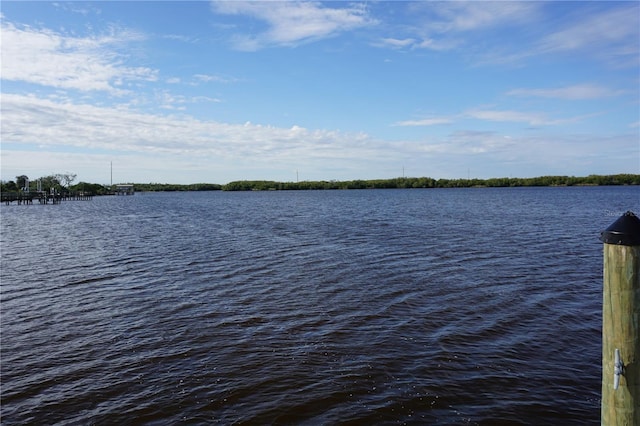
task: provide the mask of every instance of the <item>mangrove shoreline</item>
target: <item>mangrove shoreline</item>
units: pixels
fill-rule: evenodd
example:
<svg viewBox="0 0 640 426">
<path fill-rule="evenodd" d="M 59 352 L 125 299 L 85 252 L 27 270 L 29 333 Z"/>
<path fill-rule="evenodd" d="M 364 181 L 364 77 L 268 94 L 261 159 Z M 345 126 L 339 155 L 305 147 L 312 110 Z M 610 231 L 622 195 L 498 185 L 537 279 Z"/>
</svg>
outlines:
<svg viewBox="0 0 640 426">
<path fill-rule="evenodd" d="M 547 187 L 570 186 L 601 186 L 640 185 L 640 174 L 616 174 L 614 175 L 590 175 L 585 177 L 565 176 L 545 176 L 525 178 L 455 179 L 435 179 L 427 177 L 402 177 L 386 179 L 338 181 L 337 180 L 321 181 L 282 182 L 265 180 L 245 180 L 233 181 L 226 184 L 199 183 L 193 184 L 127 183 L 134 185 L 135 192 L 217 191 L 257 191 L 298 190 L 334 190 L 357 189 L 396 189 L 419 188 L 475 188 L 498 187 Z M 60 193 L 75 192 L 90 195 L 114 195 L 114 186 L 82 182 L 66 187 L 55 185 L 55 190 Z M 5 195 L 22 192 L 14 181 L 0 182 L 0 191 Z M 35 187 L 30 189 L 35 192 Z M 35 185 L 33 181 L 30 186 Z"/>
<path fill-rule="evenodd" d="M 233 181 L 223 185 L 213 184 L 191 184 L 187 185 L 150 183 L 146 184 L 134 184 L 136 191 L 209 191 L 213 190 L 232 191 L 263 191 L 286 190 L 332 190 L 355 189 L 396 189 L 419 188 L 472 188 L 495 187 L 534 187 L 557 186 L 605 186 L 628 185 L 640 185 L 640 174 L 618 174 L 614 175 L 590 175 L 585 177 L 565 176 L 546 176 L 527 178 L 454 179 L 435 179 L 427 177 L 403 177 L 387 179 L 339 181 L 315 181 L 283 182 L 264 180 L 247 180 Z"/>
</svg>

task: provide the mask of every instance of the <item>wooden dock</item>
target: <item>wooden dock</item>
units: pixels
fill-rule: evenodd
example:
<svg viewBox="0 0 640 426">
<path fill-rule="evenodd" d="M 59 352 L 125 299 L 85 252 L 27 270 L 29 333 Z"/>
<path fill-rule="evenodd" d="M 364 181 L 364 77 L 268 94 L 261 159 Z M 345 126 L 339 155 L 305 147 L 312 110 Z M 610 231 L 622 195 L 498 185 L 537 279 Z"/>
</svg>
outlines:
<svg viewBox="0 0 640 426">
<path fill-rule="evenodd" d="M 85 192 L 67 193 L 55 193 L 53 194 L 45 192 L 9 192 L 0 194 L 0 202 L 9 205 L 15 202 L 19 205 L 23 204 L 27 205 L 34 204 L 35 201 L 40 204 L 59 204 L 63 201 L 68 200 L 90 200 L 93 198 L 93 194 L 83 193 Z"/>
</svg>

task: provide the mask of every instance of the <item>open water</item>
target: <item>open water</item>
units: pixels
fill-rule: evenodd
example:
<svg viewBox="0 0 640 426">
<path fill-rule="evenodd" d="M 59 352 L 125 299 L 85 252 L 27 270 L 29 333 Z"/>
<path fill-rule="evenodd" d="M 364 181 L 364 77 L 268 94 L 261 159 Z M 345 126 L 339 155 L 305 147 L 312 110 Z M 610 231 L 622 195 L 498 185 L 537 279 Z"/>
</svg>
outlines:
<svg viewBox="0 0 640 426">
<path fill-rule="evenodd" d="M 66 201 L 59 205 L 1 206 L 1 420 L 3 425 L 212 424 L 392 424 L 475 425 L 596 424 L 600 423 L 602 248 L 598 234 L 627 210 L 640 211 L 640 190 L 636 187 L 570 187 L 558 188 L 441 189 L 226 193 L 222 192 L 137 194 L 131 197 L 97 197 L 90 201 Z"/>
</svg>

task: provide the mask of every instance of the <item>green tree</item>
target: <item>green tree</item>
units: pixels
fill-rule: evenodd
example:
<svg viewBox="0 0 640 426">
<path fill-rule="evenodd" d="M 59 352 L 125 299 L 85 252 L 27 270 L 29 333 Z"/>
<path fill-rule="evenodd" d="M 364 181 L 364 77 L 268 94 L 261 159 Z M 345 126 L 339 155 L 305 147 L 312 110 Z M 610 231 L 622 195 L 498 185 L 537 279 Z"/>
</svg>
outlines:
<svg viewBox="0 0 640 426">
<path fill-rule="evenodd" d="M 16 192 L 20 189 L 19 188 L 15 181 L 10 181 L 6 182 L 2 181 L 1 183 L 0 181 L 0 192 Z"/>
<path fill-rule="evenodd" d="M 50 175 L 39 178 L 41 185 L 42 190 L 46 192 L 51 192 L 52 189 L 59 192 L 63 187 L 58 179 L 58 175 Z"/>
<path fill-rule="evenodd" d="M 16 184 L 20 191 L 26 187 L 27 183 L 29 180 L 28 176 L 24 175 L 19 175 L 21 176 L 16 176 Z"/>
<path fill-rule="evenodd" d="M 83 182 L 81 182 L 68 188 L 71 190 L 79 192 L 84 192 L 85 194 L 98 195 L 104 195 L 110 192 L 109 191 L 108 188 L 102 185 Z"/>
</svg>

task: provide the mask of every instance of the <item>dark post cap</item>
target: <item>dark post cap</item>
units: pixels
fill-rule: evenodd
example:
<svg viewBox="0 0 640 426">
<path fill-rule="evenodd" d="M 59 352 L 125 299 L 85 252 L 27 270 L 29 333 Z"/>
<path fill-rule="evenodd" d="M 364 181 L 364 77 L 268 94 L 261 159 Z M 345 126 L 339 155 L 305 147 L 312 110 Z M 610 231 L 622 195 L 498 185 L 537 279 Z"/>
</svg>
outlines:
<svg viewBox="0 0 640 426">
<path fill-rule="evenodd" d="M 601 234 L 600 239 L 603 243 L 631 246 L 640 245 L 640 220 L 632 211 L 627 211 L 605 230 Z"/>
</svg>

